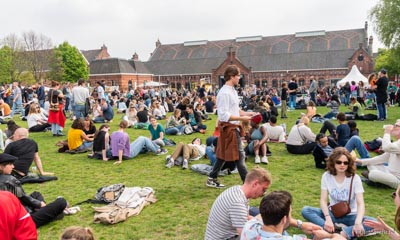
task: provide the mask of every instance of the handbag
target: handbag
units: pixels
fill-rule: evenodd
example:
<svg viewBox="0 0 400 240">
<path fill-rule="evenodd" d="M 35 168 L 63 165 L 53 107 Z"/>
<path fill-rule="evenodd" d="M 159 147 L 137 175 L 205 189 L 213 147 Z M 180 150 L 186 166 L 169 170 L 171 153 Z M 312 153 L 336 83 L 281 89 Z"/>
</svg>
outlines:
<svg viewBox="0 0 400 240">
<path fill-rule="evenodd" d="M 54 90 L 52 89 L 50 101 L 50 108 L 49 106 L 50 111 L 57 112 L 59 111 L 59 105 L 58 101 L 55 103 L 51 102 L 53 101 L 53 96 Z"/>
<path fill-rule="evenodd" d="M 351 180 L 349 197 L 348 201 L 342 201 L 335 204 L 330 207 L 330 211 L 331 211 L 335 218 L 339 218 L 343 217 L 351 212 L 350 203 L 351 195 L 352 191 L 352 187 L 354 176 L 355 175 L 353 175 Z"/>
</svg>

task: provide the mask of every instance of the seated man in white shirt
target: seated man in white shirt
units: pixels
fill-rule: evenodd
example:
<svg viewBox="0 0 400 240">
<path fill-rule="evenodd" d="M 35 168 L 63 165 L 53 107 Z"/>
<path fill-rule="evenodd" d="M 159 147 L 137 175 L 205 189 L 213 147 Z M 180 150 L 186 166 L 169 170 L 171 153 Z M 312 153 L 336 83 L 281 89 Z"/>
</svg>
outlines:
<svg viewBox="0 0 400 240">
<path fill-rule="evenodd" d="M 269 120 L 269 122 L 264 124 L 263 127 L 266 129 L 268 137 L 268 141 L 271 142 L 286 142 L 286 133 L 284 127 L 276 124 L 277 120 L 276 116 L 272 115 Z"/>
</svg>

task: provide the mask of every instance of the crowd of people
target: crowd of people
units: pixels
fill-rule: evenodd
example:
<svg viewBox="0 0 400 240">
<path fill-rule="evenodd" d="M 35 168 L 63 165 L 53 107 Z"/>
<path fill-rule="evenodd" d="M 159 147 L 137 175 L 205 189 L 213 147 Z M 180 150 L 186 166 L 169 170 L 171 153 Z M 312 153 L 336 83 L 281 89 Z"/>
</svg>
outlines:
<svg viewBox="0 0 400 240">
<path fill-rule="evenodd" d="M 206 89 L 202 85 L 195 91 L 176 92 L 169 89 L 137 89 L 122 93 L 115 90 L 108 94 L 102 81 L 97 82 L 92 92 L 81 78 L 75 85 L 53 82 L 47 92 L 41 83 L 34 88 L 26 87 L 21 89 L 16 82 L 1 91 L 0 109 L 2 122 L 13 117 L 18 112 L 27 120 L 28 129 L 19 127 L 13 120 L 8 121 L 4 153 L 0 155 L 0 190 L 12 192 L 28 212 L 16 209 L 14 214 L 23 215 L 29 213 L 36 228 L 62 217 L 68 207 L 65 198 L 58 198 L 52 203 L 45 203 L 43 195 L 37 191 L 29 195 L 24 192 L 21 182 L 28 177 L 31 164 L 35 164 L 41 176 L 53 176 L 54 173 L 44 171 L 39 154 L 39 145 L 29 138 L 29 133 L 50 131 L 54 137 L 65 136 L 66 140 L 61 142 L 60 152 L 77 153 L 89 152 L 89 157 L 108 161 L 114 158 L 116 166 L 142 153 L 167 154 L 166 146 L 170 146 L 169 136 L 186 134 L 215 135 L 204 145 L 200 137 L 195 137 L 190 143 L 178 142 L 171 155 L 166 156 L 166 167 L 180 166 L 188 170 L 190 162 L 206 156 L 210 159 L 212 170 L 205 182 L 207 187 L 218 188 L 226 187 L 218 179 L 219 172 L 229 166 L 230 170 L 237 169 L 243 184 L 229 188 L 222 192 L 211 208 L 204 239 L 290 239 L 285 231 L 289 226 L 296 227 L 318 239 L 350 239 L 390 229 L 382 220 L 365 216 L 362 180 L 356 173 L 356 166 L 367 166 L 368 171 L 363 172 L 362 177 L 369 181 L 397 189 L 393 197 L 398 198 L 400 174 L 399 156 L 400 148 L 400 121 L 385 127 L 381 145 L 384 154 L 371 158 L 361 139 L 355 120 L 387 120 L 386 105 L 392 93 L 397 91 L 388 81 L 385 70 L 380 70 L 379 77 L 372 75 L 369 89 L 361 83 L 349 83 L 339 88 L 320 89 L 313 77 L 307 93 L 306 111 L 287 133 L 286 124 L 278 124 L 278 118 L 285 119 L 288 112 L 299 107 L 298 92 L 307 90 L 297 85 L 297 78 L 293 77 L 289 83 L 283 82 L 280 91 L 273 89 L 266 91 L 254 88 L 236 90 L 241 75 L 238 66 L 228 66 L 224 74 L 225 84 L 219 89 Z M 268 157 L 272 156 L 269 145 L 284 143 L 289 154 L 313 154 L 316 167 L 327 170 L 322 174 L 321 185 L 320 208 L 305 206 L 301 212 L 306 222 L 292 218 L 292 195 L 285 191 L 276 191 L 264 196 L 272 182 L 270 173 L 260 166 L 248 171 L 245 160 L 253 155 L 255 164 L 269 164 Z M 376 96 L 371 98 L 378 111 L 376 116 L 362 114 L 362 105 L 366 106 L 368 91 Z M 128 127 L 148 130 L 149 137 L 141 136 L 131 142 L 127 131 Z M 348 201 L 349 211 L 345 216 L 338 217 L 331 208 L 336 204 Z M 77 227 L 66 230 L 64 240 L 76 233 L 92 235 L 91 230 Z M 325 105 L 332 110 L 323 116 L 318 115 L 316 105 Z M 117 131 L 110 132 L 110 124 L 118 113 L 120 117 Z M 209 130 L 204 122 L 217 115 L 215 130 Z M 322 123 L 319 133 L 314 133 L 309 126 L 310 121 Z M 263 196 L 259 207 L 249 207 L 249 199 L 256 199 Z M 66 135 L 64 131 L 67 117 L 73 121 Z M 349 105 L 350 112 L 339 112 L 340 104 Z M 398 234 L 391 228 L 393 240 Z M 11 197 L 4 195 L 10 203 L 14 201 Z M 338 126 L 332 123 L 333 118 L 338 121 Z M 95 123 L 102 123 L 98 130 Z M 391 135 L 395 138 L 396 142 L 391 142 Z M 35 235 L 35 231 L 23 233 Z M 33 225 L 28 220 L 24 224 Z M 160 120 L 166 121 L 164 127 Z M 355 156 L 354 149 L 360 157 Z M 338 228 L 338 224 L 346 225 Z"/>
</svg>

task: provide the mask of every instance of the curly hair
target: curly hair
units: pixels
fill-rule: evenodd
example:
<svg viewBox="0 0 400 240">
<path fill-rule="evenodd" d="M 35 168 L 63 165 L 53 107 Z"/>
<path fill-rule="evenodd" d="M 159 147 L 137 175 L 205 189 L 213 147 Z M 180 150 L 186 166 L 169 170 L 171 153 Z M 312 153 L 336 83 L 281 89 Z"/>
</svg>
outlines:
<svg viewBox="0 0 400 240">
<path fill-rule="evenodd" d="M 337 172 L 335 168 L 336 160 L 338 160 L 343 154 L 348 160 L 349 164 L 347 168 L 345 173 L 346 177 L 349 177 L 354 175 L 356 171 L 355 163 L 351 155 L 346 148 L 342 147 L 336 147 L 328 158 L 327 163 L 327 171 L 334 176 L 337 175 Z"/>
<path fill-rule="evenodd" d="M 83 119 L 79 118 L 78 118 L 74 120 L 71 126 L 71 128 L 75 129 L 79 129 L 83 130 L 84 128 L 84 123 Z"/>
</svg>

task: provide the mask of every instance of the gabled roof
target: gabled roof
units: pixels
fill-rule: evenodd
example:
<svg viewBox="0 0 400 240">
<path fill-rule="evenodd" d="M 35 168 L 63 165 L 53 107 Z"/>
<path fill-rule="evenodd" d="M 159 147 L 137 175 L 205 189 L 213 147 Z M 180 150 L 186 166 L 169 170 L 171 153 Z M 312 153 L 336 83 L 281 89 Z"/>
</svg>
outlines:
<svg viewBox="0 0 400 240">
<path fill-rule="evenodd" d="M 89 67 L 91 75 L 96 74 L 123 74 L 121 73 L 128 74 L 151 74 L 151 73 L 142 62 L 138 61 L 121 59 L 119 58 L 108 58 L 106 59 L 93 60 Z"/>
<path fill-rule="evenodd" d="M 90 63 L 97 58 L 97 56 L 101 53 L 102 49 L 96 49 L 94 50 L 81 50 L 81 51 L 83 55 L 86 59 L 88 63 Z"/>
<path fill-rule="evenodd" d="M 159 45 L 155 50 L 149 60 L 145 64 L 149 70 L 158 75 L 200 73 L 209 73 L 223 62 L 226 58 L 226 53 L 231 50 L 236 52 L 237 57 L 245 66 L 252 67 L 252 71 L 270 71 L 304 69 L 347 68 L 347 64 L 348 60 L 359 47 L 360 42 L 367 47 L 367 38 L 365 29 L 355 29 L 351 30 L 347 30 L 326 32 L 322 31 L 299 33 L 288 35 L 263 37 L 259 36 L 238 38 L 236 39 L 213 41 L 198 41 L 197 46 L 195 41 L 191 41 L 190 44 L 171 44 Z"/>
</svg>

